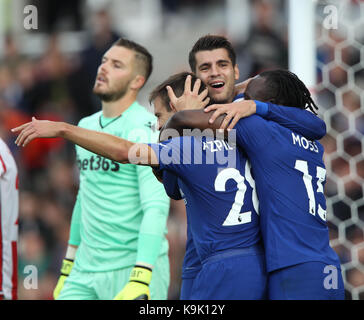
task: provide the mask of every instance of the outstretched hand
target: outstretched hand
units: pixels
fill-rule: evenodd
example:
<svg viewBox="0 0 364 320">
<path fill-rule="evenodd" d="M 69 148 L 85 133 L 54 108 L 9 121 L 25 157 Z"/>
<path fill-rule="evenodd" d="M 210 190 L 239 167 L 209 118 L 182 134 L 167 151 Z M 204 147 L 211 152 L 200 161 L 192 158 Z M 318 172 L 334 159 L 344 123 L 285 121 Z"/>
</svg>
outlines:
<svg viewBox="0 0 364 320">
<path fill-rule="evenodd" d="M 207 106 L 211 98 L 207 97 L 208 93 L 208 89 L 207 88 L 200 93 L 199 94 L 199 90 L 201 85 L 201 80 L 197 79 L 194 84 L 193 89 L 191 88 L 192 80 L 191 75 L 187 75 L 185 82 L 184 93 L 179 97 L 176 96 L 173 90 L 170 86 L 167 86 L 168 95 L 171 103 L 176 110 L 176 111 L 180 111 L 188 109 L 202 109 Z"/>
<path fill-rule="evenodd" d="M 46 120 L 38 120 L 34 117 L 32 117 L 32 121 L 24 124 L 18 127 L 11 129 L 12 133 L 19 133 L 19 134 L 15 142 L 16 145 L 25 147 L 28 144 L 33 140 L 37 138 L 49 138 L 58 137 L 60 132 L 59 127 L 60 123 Z"/>
<path fill-rule="evenodd" d="M 215 110 L 215 111 L 210 118 L 208 122 L 212 123 L 221 115 L 226 114 L 226 115 L 221 124 L 219 129 L 229 129 L 227 130 L 233 129 L 238 121 L 242 118 L 244 118 L 256 113 L 256 103 L 252 100 L 245 100 L 237 102 L 228 104 L 214 104 L 208 107 L 203 111 L 208 112 Z"/>
</svg>

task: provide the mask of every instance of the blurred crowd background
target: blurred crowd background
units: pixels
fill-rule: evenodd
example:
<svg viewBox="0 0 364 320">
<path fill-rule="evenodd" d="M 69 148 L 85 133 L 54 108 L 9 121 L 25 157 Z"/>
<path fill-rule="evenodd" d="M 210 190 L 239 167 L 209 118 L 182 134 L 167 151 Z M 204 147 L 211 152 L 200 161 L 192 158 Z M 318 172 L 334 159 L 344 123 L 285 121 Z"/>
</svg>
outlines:
<svg viewBox="0 0 364 320">
<path fill-rule="evenodd" d="M 148 92 L 172 73 L 188 69 L 188 52 L 199 37 L 208 33 L 226 35 L 236 48 L 242 80 L 270 68 L 288 68 L 288 1 L 282 0 L 71 0 L 56 1 L 36 0 L 0 0 L 0 136 L 6 141 L 13 153 L 18 165 L 20 181 L 19 262 L 19 299 L 51 299 L 67 244 L 71 217 L 78 186 L 78 170 L 75 164 L 74 146 L 60 139 L 46 139 L 34 141 L 26 148 L 18 148 L 14 143 L 16 137 L 9 132 L 11 128 L 30 120 L 32 116 L 42 119 L 66 121 L 76 125 L 81 118 L 99 110 L 100 102 L 91 94 L 98 64 L 103 54 L 119 36 L 129 37 L 147 47 L 154 56 L 154 71 L 148 83 L 141 92 L 139 101 L 152 111 L 148 103 Z M 318 0 L 316 7 L 317 85 L 312 89 L 319 106 L 319 116 L 326 121 L 328 133 L 321 141 L 325 148 L 325 162 L 327 169 L 327 180 L 325 191 L 328 201 L 328 220 L 331 244 L 339 255 L 342 263 L 347 299 L 364 299 L 364 202 L 363 197 L 364 159 L 362 149 L 364 129 L 364 2 L 359 0 L 331 1 Z M 168 299 L 179 299 L 181 268 L 185 248 L 186 224 L 184 204 L 179 201 L 172 201 L 168 223 L 168 237 L 170 245 L 171 282 Z M 39 18 L 36 31 L 24 28 L 24 7 L 30 4 L 37 8 Z M 338 10 L 338 27 L 331 29 L 324 28 L 325 10 L 326 5 L 334 5 Z M 26 265 L 35 265 L 38 271 L 38 288 L 25 290 Z"/>
</svg>

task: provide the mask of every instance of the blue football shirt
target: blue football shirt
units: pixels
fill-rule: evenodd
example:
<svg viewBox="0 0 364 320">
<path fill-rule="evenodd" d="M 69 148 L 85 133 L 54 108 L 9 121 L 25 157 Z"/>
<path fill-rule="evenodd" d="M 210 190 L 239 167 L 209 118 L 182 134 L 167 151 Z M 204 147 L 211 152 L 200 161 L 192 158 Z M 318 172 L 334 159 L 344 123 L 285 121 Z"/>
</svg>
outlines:
<svg viewBox="0 0 364 320">
<path fill-rule="evenodd" d="M 255 191 L 255 183 L 251 176 L 250 165 L 242 151 L 238 148 L 222 140 L 206 137 L 199 137 L 185 136 L 176 138 L 157 144 L 150 144 L 158 157 L 161 170 L 167 170 L 178 176 L 178 184 L 186 198 L 186 205 L 187 219 L 199 259 L 203 262 L 209 256 L 224 250 L 249 247 L 261 241 L 258 211 L 258 203 Z"/>
<path fill-rule="evenodd" d="M 237 144 L 245 150 L 252 164 L 252 171 L 256 184 L 257 191 L 260 201 L 261 227 L 266 253 L 267 268 L 268 272 L 281 268 L 309 261 L 320 261 L 325 263 L 339 265 L 338 257 L 329 244 L 328 228 L 326 222 L 326 205 L 324 193 L 326 170 L 323 161 L 323 146 L 317 141 L 311 141 L 301 135 L 274 122 L 265 120 L 258 116 L 254 115 L 240 120 L 235 127 Z"/>
</svg>

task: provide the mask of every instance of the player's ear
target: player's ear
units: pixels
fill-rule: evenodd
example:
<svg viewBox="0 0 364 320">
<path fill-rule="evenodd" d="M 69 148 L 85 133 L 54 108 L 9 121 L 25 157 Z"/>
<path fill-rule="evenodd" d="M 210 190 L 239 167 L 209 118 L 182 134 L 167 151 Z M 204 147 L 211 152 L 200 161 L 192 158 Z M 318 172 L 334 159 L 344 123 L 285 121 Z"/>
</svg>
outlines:
<svg viewBox="0 0 364 320">
<path fill-rule="evenodd" d="M 178 111 L 174 105 L 173 105 L 171 101 L 169 101 L 169 106 L 172 110 L 172 111 L 176 113 L 177 111 L 178 113 Z"/>
<path fill-rule="evenodd" d="M 130 84 L 130 88 L 136 90 L 140 90 L 144 84 L 145 82 L 145 77 L 141 75 L 137 74 L 133 80 L 132 80 Z"/>
</svg>

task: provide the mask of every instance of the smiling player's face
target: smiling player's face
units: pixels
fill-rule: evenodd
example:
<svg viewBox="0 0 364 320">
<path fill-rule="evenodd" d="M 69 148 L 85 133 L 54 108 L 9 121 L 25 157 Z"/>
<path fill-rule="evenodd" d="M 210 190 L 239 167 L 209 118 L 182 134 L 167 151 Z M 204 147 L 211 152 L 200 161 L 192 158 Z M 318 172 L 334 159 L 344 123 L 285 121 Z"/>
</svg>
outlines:
<svg viewBox="0 0 364 320">
<path fill-rule="evenodd" d="M 239 71 L 237 65 L 233 66 L 227 50 L 224 48 L 219 48 L 219 49 L 199 51 L 195 53 L 196 63 L 196 76 L 204 82 L 208 89 L 209 95 L 212 103 L 227 103 L 232 102 L 234 95 L 234 89 L 235 81 L 239 79 Z"/>
</svg>

